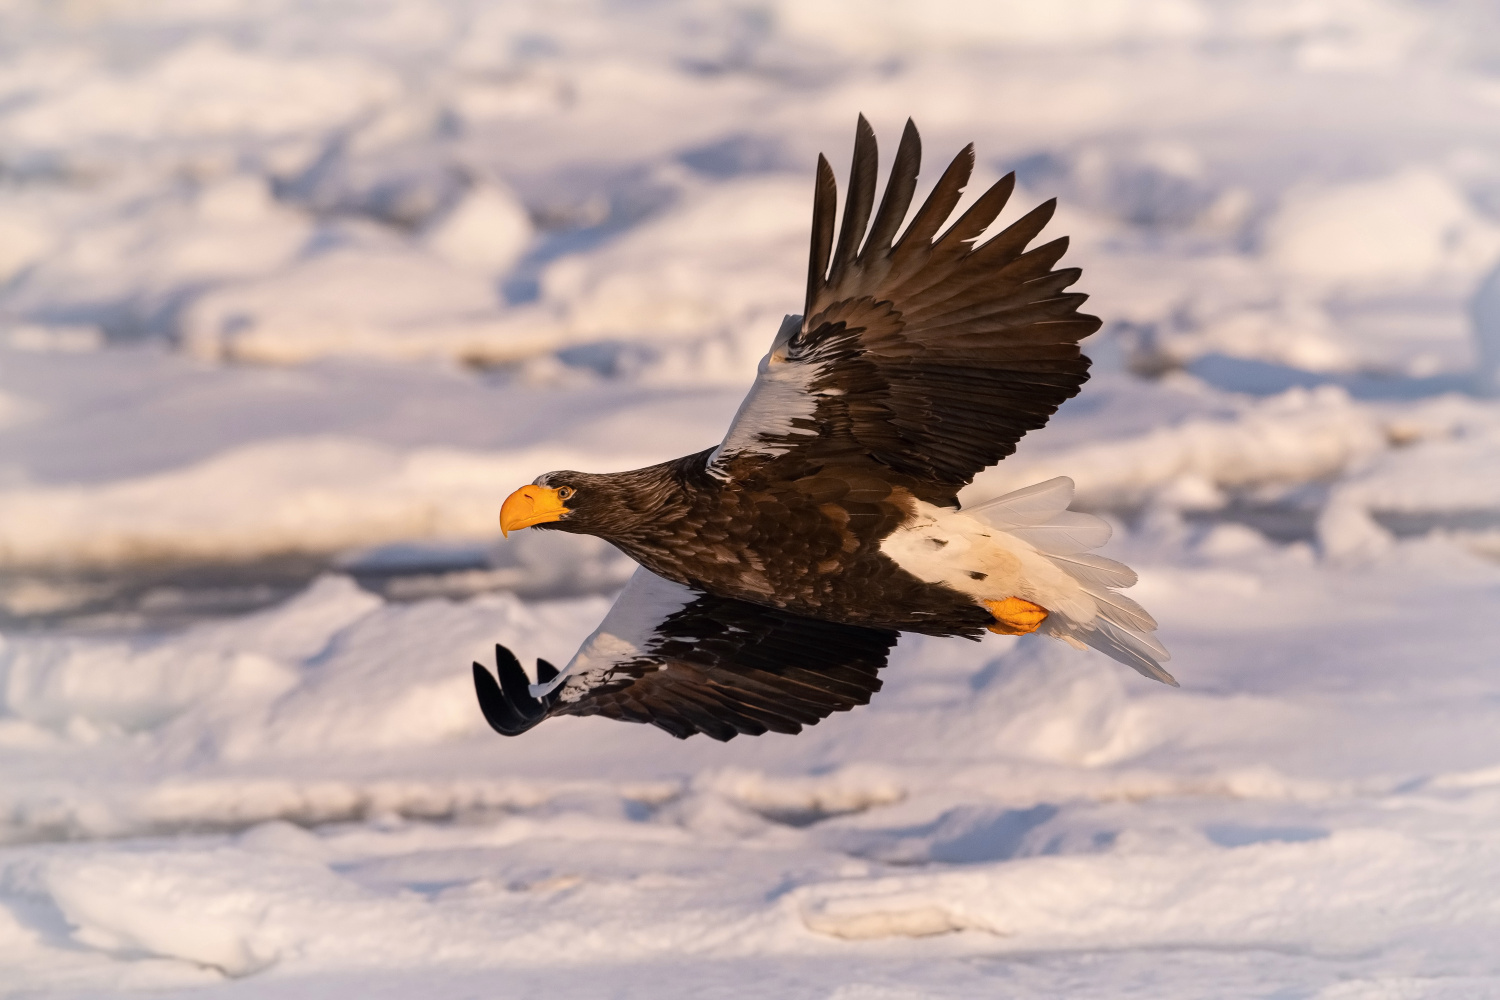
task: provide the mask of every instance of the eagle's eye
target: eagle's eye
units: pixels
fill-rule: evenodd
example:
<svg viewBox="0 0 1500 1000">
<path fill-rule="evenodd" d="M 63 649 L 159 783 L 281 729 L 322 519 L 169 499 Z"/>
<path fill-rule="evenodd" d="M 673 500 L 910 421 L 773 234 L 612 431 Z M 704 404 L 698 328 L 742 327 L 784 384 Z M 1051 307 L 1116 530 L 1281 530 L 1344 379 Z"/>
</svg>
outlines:
<svg viewBox="0 0 1500 1000">
<path fill-rule="evenodd" d="M 558 489 L 557 496 L 559 500 L 566 501 L 572 497 L 575 491 L 570 487 L 565 486 Z"/>
</svg>

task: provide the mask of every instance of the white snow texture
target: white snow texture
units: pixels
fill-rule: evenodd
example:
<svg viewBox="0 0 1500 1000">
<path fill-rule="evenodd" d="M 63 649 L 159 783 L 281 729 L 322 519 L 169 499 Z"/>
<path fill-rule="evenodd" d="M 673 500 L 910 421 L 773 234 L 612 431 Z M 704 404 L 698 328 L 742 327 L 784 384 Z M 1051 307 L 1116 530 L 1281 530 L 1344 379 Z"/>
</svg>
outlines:
<svg viewBox="0 0 1500 1000">
<path fill-rule="evenodd" d="M 1500 995 L 1500 13 L 1481 0 L 660 1 L 171 0 L 149 3 L 0 0 L 0 998 L 760 997 L 792 1000 L 1284 998 L 1446 1000 Z M 568 663 L 633 569 L 604 545 L 535 531 L 498 539 L 497 510 L 507 492 L 551 469 L 611 472 L 711 447 L 724 436 L 784 315 L 801 309 L 815 156 L 824 150 L 843 179 L 857 112 L 874 122 L 887 164 L 907 115 L 923 130 L 923 188 L 966 141 L 977 143 L 976 190 L 1015 168 L 1019 189 L 1001 224 L 1051 196 L 1102 331 L 1085 343 L 1095 376 L 1052 422 L 963 493 L 965 509 L 1030 533 L 1093 602 L 1122 587 L 1159 621 L 1178 691 L 1043 636 L 901 640 L 873 703 L 790 737 L 680 742 L 648 727 L 566 717 L 506 740 L 483 725 L 468 672 L 502 641 L 523 659 Z M 1061 486 L 985 502 L 1066 475 L 1083 518 L 1052 528 Z M 753 426 L 786 426 L 774 383 L 744 413 Z M 633 639 L 603 628 L 596 652 Z"/>
</svg>

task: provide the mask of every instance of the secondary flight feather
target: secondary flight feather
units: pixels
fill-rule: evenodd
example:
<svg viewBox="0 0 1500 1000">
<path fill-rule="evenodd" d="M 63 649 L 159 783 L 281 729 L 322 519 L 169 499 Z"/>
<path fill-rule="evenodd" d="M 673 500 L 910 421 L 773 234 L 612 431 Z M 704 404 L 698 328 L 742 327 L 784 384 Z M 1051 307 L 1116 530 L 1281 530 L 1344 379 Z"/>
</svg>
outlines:
<svg viewBox="0 0 1500 1000">
<path fill-rule="evenodd" d="M 1154 679 L 1173 684 L 1151 615 L 1119 591 L 1137 580 L 1130 568 L 1091 552 L 1109 539 L 1106 523 L 1069 508 L 1074 484 L 1062 477 L 962 510 L 956 495 L 981 470 L 1003 459 L 1086 381 L 1089 362 L 1077 345 L 1101 323 L 1078 310 L 1087 297 L 1068 290 L 1081 276 L 1077 268 L 1054 269 L 1067 247 L 1066 237 L 1030 247 L 1054 213 L 1055 201 L 1045 202 L 982 244 L 978 242 L 1014 192 L 1013 173 L 993 185 L 950 225 L 975 163 L 972 144 L 956 156 L 912 215 L 921 156 L 919 133 L 908 120 L 877 210 L 877 139 L 861 115 L 841 225 L 836 228 L 836 181 L 826 158 L 817 163 L 807 292 L 802 314 L 784 320 L 738 413 L 719 446 L 653 467 L 618 473 L 548 472 L 512 494 L 501 507 L 501 526 L 593 534 L 609 541 L 641 564 L 602 623 L 561 671 L 541 660 L 533 683 L 511 651 L 497 645 L 496 673 L 474 664 L 479 703 L 493 729 L 514 736 L 552 715 L 595 715 L 655 725 L 676 736 L 790 733 L 869 700 L 900 631 L 946 636 L 1042 632 L 1077 646 L 1092 646 Z"/>
</svg>

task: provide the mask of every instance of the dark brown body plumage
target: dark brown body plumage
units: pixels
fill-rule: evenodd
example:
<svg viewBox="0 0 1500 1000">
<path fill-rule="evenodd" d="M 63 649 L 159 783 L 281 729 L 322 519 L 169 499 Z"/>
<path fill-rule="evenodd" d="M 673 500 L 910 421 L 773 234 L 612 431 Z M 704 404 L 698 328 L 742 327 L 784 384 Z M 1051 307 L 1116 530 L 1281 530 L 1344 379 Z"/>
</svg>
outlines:
<svg viewBox="0 0 1500 1000">
<path fill-rule="evenodd" d="M 766 474 L 757 456 L 746 456 L 729 463 L 727 484 L 706 469 L 710 450 L 658 465 L 605 477 L 572 472 L 551 473 L 541 482 L 570 482 L 588 502 L 567 519 L 537 527 L 582 532 L 603 537 L 659 576 L 708 592 L 843 624 L 945 635 L 977 636 L 994 619 L 968 596 L 945 586 L 923 583 L 880 552 L 880 542 L 910 516 L 917 482 L 900 475 L 875 476 L 865 467 L 818 464 L 792 480 Z"/>
</svg>

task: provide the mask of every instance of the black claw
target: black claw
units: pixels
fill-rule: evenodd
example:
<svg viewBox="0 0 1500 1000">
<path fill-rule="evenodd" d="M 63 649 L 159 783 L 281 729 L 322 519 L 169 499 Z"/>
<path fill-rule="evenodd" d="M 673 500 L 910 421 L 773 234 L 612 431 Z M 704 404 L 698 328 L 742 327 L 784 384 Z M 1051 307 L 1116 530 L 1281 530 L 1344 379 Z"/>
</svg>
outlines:
<svg viewBox="0 0 1500 1000">
<path fill-rule="evenodd" d="M 537 675 L 539 684 L 545 684 L 550 682 L 558 676 L 559 670 L 549 662 L 538 657 L 537 664 Z"/>
<path fill-rule="evenodd" d="M 476 692 L 482 713 L 491 727 L 503 735 L 514 736 L 529 730 L 547 716 L 548 703 L 530 696 L 529 681 L 515 656 L 505 646 L 496 644 L 497 678 L 480 664 L 474 662 L 473 669 Z"/>
</svg>

